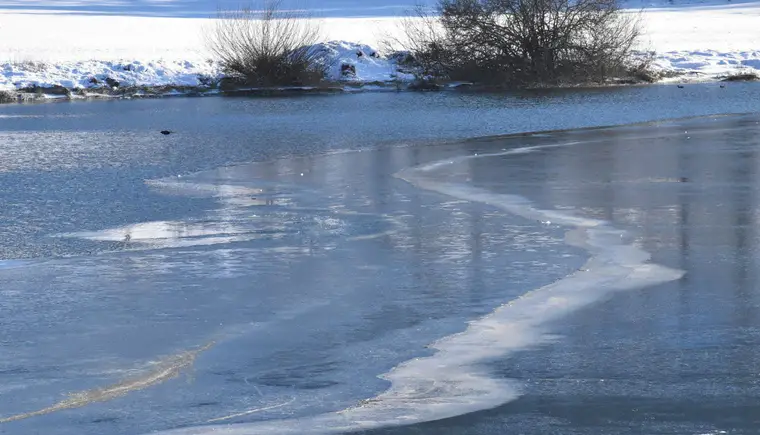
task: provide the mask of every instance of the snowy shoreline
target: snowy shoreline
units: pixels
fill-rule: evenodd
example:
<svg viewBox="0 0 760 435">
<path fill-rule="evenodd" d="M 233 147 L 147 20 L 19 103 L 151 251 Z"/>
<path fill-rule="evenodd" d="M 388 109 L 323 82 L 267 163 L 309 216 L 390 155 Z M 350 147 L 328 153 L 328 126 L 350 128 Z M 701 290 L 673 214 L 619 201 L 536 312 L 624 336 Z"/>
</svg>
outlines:
<svg viewBox="0 0 760 435">
<path fill-rule="evenodd" d="M 88 15 L 46 11 L 3 10 L 0 4 L 0 95 L 18 95 L 30 99 L 59 98 L 141 97 L 148 96 L 220 93 L 219 81 L 224 76 L 219 65 L 203 49 L 203 33 L 214 20 L 193 18 Z M 657 83 L 683 83 L 720 81 L 730 76 L 760 74 L 760 33 L 756 24 L 760 17 L 760 1 L 753 0 L 741 3 L 681 0 L 675 3 L 656 0 L 643 13 L 645 31 L 641 49 L 655 52 L 652 68 Z M 329 71 L 325 90 L 330 92 L 403 88 L 414 79 L 411 75 L 399 73 L 393 60 L 376 51 L 389 36 L 398 35 L 400 17 L 379 17 L 361 18 L 337 17 L 321 19 L 326 38 L 334 41 L 320 45 L 328 52 Z M 340 64 L 349 64 L 355 66 L 355 74 L 348 77 L 341 75 Z M 629 12 L 635 13 L 640 4 L 635 0 L 628 0 Z M 314 88 L 300 89 L 311 92 Z"/>
<path fill-rule="evenodd" d="M 328 54 L 330 67 L 325 85 L 316 87 L 292 87 L 263 89 L 243 88 L 224 88 L 220 83 L 224 75 L 219 65 L 212 61 L 167 60 L 147 61 L 77 61 L 52 63 L 28 62 L 0 64 L 0 89 L 7 97 L 2 102 L 56 99 L 134 98 L 189 95 L 211 95 L 227 93 L 279 93 L 346 92 L 408 89 L 415 77 L 399 71 L 393 60 L 380 55 L 370 46 L 342 41 L 334 41 L 320 45 Z M 713 82 L 735 79 L 742 74 L 760 74 L 760 51 L 731 53 L 712 51 L 674 52 L 657 55 L 651 68 L 655 74 L 663 75 L 653 83 L 680 83 Z M 356 74 L 341 76 L 340 65 L 354 65 Z M 644 84 L 640 83 L 614 82 L 608 85 Z"/>
</svg>

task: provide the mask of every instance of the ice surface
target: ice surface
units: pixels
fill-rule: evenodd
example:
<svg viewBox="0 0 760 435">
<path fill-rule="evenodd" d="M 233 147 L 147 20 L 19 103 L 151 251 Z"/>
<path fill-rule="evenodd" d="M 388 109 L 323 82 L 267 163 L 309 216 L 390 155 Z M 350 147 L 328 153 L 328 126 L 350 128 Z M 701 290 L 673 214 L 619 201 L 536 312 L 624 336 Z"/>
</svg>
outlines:
<svg viewBox="0 0 760 435">
<path fill-rule="evenodd" d="M 186 351 L 168 358 L 155 364 L 148 370 L 137 377 L 125 380 L 116 384 L 101 388 L 97 388 L 70 394 L 68 398 L 46 408 L 31 412 L 4 417 L 0 417 L 0 423 L 7 423 L 48 414 L 62 410 L 80 408 L 93 403 L 106 401 L 162 383 L 179 375 L 182 370 L 192 365 L 199 354 L 213 346 L 212 342 L 197 349 Z"/>
<path fill-rule="evenodd" d="M 583 218 L 559 211 L 536 209 L 527 199 L 514 195 L 499 194 L 464 184 L 451 182 L 439 174 L 452 164 L 472 159 L 535 152 L 545 147 L 520 148 L 495 154 L 467 156 L 435 162 L 419 167 L 402 170 L 397 176 L 421 188 L 445 194 L 462 200 L 486 203 L 518 216 L 567 228 L 566 244 L 586 250 L 591 257 L 580 270 L 552 284 L 528 291 L 520 297 L 503 305 L 487 316 L 471 322 L 464 332 L 440 339 L 429 347 L 436 351 L 433 355 L 414 359 L 401 364 L 382 377 L 392 383 L 388 390 L 351 408 L 310 418 L 217 426 L 184 428 L 161 433 L 170 434 L 203 434 L 316 433 L 335 433 L 436 420 L 494 407 L 515 399 L 520 396 L 520 387 L 513 381 L 492 376 L 479 364 L 490 359 L 503 358 L 513 352 L 530 348 L 552 340 L 546 328 L 549 322 L 602 299 L 614 292 L 638 288 L 679 279 L 684 272 L 649 263 L 650 255 L 628 241 L 625 233 L 600 220 Z M 578 145 L 574 142 L 549 147 Z"/>
</svg>

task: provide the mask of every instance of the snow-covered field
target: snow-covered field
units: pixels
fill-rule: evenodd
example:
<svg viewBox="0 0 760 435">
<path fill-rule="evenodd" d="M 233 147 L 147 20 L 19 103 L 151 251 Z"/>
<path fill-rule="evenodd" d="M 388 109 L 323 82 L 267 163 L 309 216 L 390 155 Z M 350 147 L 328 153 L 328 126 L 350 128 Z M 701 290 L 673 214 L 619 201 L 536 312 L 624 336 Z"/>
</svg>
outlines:
<svg viewBox="0 0 760 435">
<path fill-rule="evenodd" d="M 112 2 L 89 0 L 58 2 L 51 0 L 18 0 L 0 3 L 0 89 L 16 89 L 35 85 L 46 86 L 59 85 L 70 88 L 100 86 L 106 76 L 123 84 L 153 86 L 166 85 L 197 86 L 204 77 L 219 76 L 219 70 L 205 48 L 203 35 L 213 20 L 199 17 L 212 15 L 218 3 L 208 0 L 153 0 Z M 743 71 L 760 71 L 760 0 L 742 2 L 723 0 L 694 1 L 676 0 L 672 2 L 628 0 L 627 6 L 633 11 L 645 6 L 643 16 L 646 32 L 642 49 L 656 51 L 655 65 L 661 69 L 695 73 L 678 80 L 706 80 Z M 401 0 L 389 3 L 373 0 L 362 6 L 349 7 L 339 0 L 319 0 L 313 8 L 323 25 L 326 40 L 347 41 L 328 45 L 334 64 L 351 63 L 356 65 L 356 81 L 386 81 L 391 79 L 395 69 L 388 59 L 356 55 L 358 51 L 369 52 L 381 46 L 381 41 L 399 31 L 398 12 L 415 4 L 410 0 Z M 339 77 L 339 68 L 332 68 L 333 79 Z M 396 16 L 379 16 L 383 11 Z"/>
<path fill-rule="evenodd" d="M 747 2 L 743 3 L 734 1 L 688 2 L 675 0 L 674 7 L 667 2 L 663 5 L 647 6 L 643 14 L 645 31 L 644 48 L 655 51 L 657 55 L 655 63 L 661 69 L 700 73 L 690 79 L 708 79 L 718 76 L 736 73 L 744 70 L 751 71 L 760 71 L 760 1 Z M 635 7 L 636 3 L 633 1 L 628 4 Z"/>
</svg>

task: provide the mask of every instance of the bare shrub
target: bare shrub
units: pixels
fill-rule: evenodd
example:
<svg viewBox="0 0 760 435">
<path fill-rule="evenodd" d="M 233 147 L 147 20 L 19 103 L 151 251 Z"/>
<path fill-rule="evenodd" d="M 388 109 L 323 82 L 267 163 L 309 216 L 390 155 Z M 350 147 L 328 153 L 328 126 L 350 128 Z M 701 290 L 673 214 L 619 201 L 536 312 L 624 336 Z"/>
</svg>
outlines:
<svg viewBox="0 0 760 435">
<path fill-rule="evenodd" d="M 399 69 L 405 72 L 416 74 L 418 80 L 424 80 L 430 77 L 448 77 L 452 62 L 450 58 L 452 51 L 448 46 L 448 41 L 440 22 L 440 17 L 424 5 L 418 5 L 407 16 L 402 18 L 399 27 L 401 36 L 390 36 L 383 43 L 385 51 L 391 53 Z"/>
<path fill-rule="evenodd" d="M 327 66 L 322 53 L 311 48 L 319 41 L 321 31 L 319 26 L 302 12 L 280 10 L 280 0 L 266 0 L 258 10 L 250 7 L 232 11 L 219 11 L 216 21 L 206 36 L 208 47 L 218 59 L 225 73 L 240 80 L 248 85 L 265 86 L 315 84 L 323 80 L 327 70 Z"/>
<path fill-rule="evenodd" d="M 730 74 L 723 78 L 722 81 L 736 82 L 739 81 L 755 81 L 760 80 L 760 76 L 755 70 L 748 68 L 739 68 L 737 71 Z"/>
<path fill-rule="evenodd" d="M 656 58 L 656 51 L 649 51 L 647 52 L 637 52 L 632 54 L 626 62 L 628 66 L 627 75 L 636 81 L 649 83 L 653 83 L 667 75 L 669 72 L 656 70 L 653 65 Z"/>
<path fill-rule="evenodd" d="M 16 102 L 18 99 L 16 92 L 15 92 L 8 90 L 0 90 L 0 104 Z"/>
<path fill-rule="evenodd" d="M 422 8 L 417 9 L 414 19 L 406 22 L 404 31 L 408 46 L 423 68 L 443 73 L 449 78 L 457 80 L 473 80 L 486 83 L 516 85 L 555 85 L 598 82 L 623 74 L 631 69 L 633 50 L 640 36 L 640 16 L 622 12 L 615 0 L 438 0 L 436 14 L 421 14 Z"/>
<path fill-rule="evenodd" d="M 48 67 L 45 63 L 28 59 L 18 62 L 16 65 L 25 70 L 31 72 L 45 72 Z"/>
</svg>

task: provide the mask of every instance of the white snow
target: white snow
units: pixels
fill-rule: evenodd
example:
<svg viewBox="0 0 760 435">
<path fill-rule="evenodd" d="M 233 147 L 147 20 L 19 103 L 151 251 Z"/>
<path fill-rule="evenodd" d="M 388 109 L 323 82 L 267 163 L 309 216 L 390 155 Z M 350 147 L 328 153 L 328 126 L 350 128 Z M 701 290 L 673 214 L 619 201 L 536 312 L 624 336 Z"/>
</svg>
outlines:
<svg viewBox="0 0 760 435">
<path fill-rule="evenodd" d="M 324 52 L 329 66 L 328 73 L 329 78 L 360 82 L 378 82 L 388 81 L 395 77 L 402 79 L 412 79 L 414 76 L 397 73 L 394 63 L 384 56 L 374 47 L 364 44 L 360 44 L 344 41 L 332 41 L 327 43 L 318 45 L 316 49 Z M 355 74 L 343 75 L 341 69 L 342 65 L 349 65 L 355 68 Z"/>
<path fill-rule="evenodd" d="M 53 63 L 39 63 L 30 61 L 23 63 L 5 63 L 1 65 L 0 88 L 23 88 L 34 86 L 48 87 L 59 85 L 70 89 L 87 88 L 107 86 L 104 79 L 109 78 L 116 81 L 121 85 L 144 86 L 160 86 L 164 85 L 183 86 L 199 86 L 203 77 L 216 77 L 219 73 L 216 63 L 204 61 L 183 61 L 161 60 L 144 62 L 136 60 L 131 62 L 97 61 L 65 61 Z"/>
<path fill-rule="evenodd" d="M 712 50 L 702 51 L 671 51 L 657 54 L 654 64 L 659 70 L 665 70 L 696 73 L 696 80 L 700 77 L 707 79 L 735 74 L 750 72 L 760 73 L 760 51 L 723 52 Z"/>
<path fill-rule="evenodd" d="M 86 61 L 60 61 L 48 63 L 38 61 L 6 62 L 0 65 L 0 89 L 20 89 L 35 86 L 47 87 L 62 86 L 71 89 L 99 88 L 107 85 L 106 78 L 119 82 L 119 86 L 198 86 L 223 76 L 218 64 L 210 59 L 196 60 L 154 60 L 112 61 L 108 60 Z M 341 41 L 333 41 L 315 45 L 312 49 L 323 53 L 328 67 L 328 77 L 333 80 L 364 83 L 385 82 L 397 78 L 404 80 L 412 80 L 411 75 L 397 73 L 392 61 L 380 55 L 376 49 L 368 45 Z M 343 74 L 342 69 L 343 64 L 354 67 L 350 74 Z"/>
<path fill-rule="evenodd" d="M 184 2 L 164 0 L 105 2 L 90 0 L 59 2 L 51 0 L 19 0 L 0 3 L 0 89 L 16 89 L 33 85 L 47 86 L 59 85 L 71 88 L 93 87 L 92 78 L 101 81 L 107 76 L 123 84 L 197 86 L 200 77 L 219 77 L 220 71 L 205 48 L 204 34 L 214 20 L 198 16 L 212 16 L 217 2 L 204 1 Z M 760 0 L 747 1 L 709 0 L 698 1 L 676 0 L 628 0 L 626 6 L 634 13 L 642 6 L 647 8 L 642 15 L 646 31 L 641 50 L 656 52 L 655 66 L 661 69 L 695 73 L 677 80 L 708 79 L 739 72 L 760 71 Z M 329 17 L 317 19 L 323 24 L 326 43 L 321 46 L 331 56 L 330 78 L 358 82 L 390 81 L 394 79 L 394 67 L 388 59 L 371 57 L 383 40 L 398 33 L 400 22 L 398 16 L 379 16 L 385 6 L 379 1 L 369 1 L 364 11 L 361 6 L 341 9 L 335 0 L 321 0 L 315 9 L 326 13 Z M 404 6 L 413 6 L 412 0 L 400 0 L 388 6 L 389 13 L 397 14 Z M 356 76 L 341 77 L 340 64 L 350 64 L 356 67 Z"/>
</svg>

